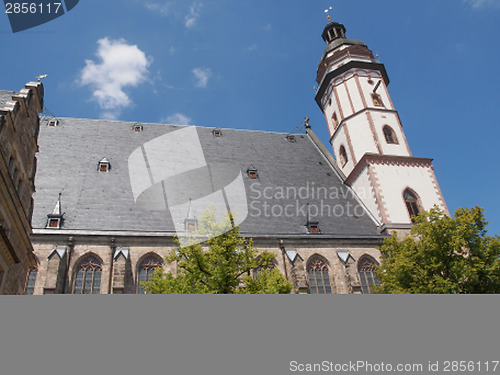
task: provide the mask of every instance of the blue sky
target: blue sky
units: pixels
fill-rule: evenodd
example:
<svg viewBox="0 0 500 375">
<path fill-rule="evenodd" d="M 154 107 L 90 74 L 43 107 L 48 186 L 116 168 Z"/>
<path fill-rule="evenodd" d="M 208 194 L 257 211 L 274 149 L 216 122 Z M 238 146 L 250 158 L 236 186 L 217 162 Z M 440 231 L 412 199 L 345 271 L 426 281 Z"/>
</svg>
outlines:
<svg viewBox="0 0 500 375">
<path fill-rule="evenodd" d="M 500 234 L 500 211 L 498 195 L 500 180 L 496 158 L 499 137 L 500 41 L 500 0 L 426 0 L 415 2 L 396 0 L 343 0 L 333 1 L 283 0 L 263 1 L 207 0 L 189 1 L 136 0 L 80 0 L 78 6 L 62 17 L 33 29 L 12 34 L 6 14 L 0 15 L 0 31 L 2 46 L 0 89 L 18 90 L 39 74 L 49 74 L 44 80 L 46 107 L 58 117 L 110 118 L 128 121 L 182 123 L 198 125 L 288 132 L 295 129 L 307 115 L 314 130 L 327 145 L 328 135 L 324 117 L 314 100 L 315 75 L 318 62 L 325 47 L 320 35 L 326 23 L 324 9 L 333 6 L 333 20 L 345 24 L 348 37 L 364 41 L 385 64 L 391 81 L 389 90 L 402 121 L 413 156 L 434 158 L 435 172 L 451 212 L 460 207 L 483 206 L 486 210 L 490 234 Z"/>
</svg>

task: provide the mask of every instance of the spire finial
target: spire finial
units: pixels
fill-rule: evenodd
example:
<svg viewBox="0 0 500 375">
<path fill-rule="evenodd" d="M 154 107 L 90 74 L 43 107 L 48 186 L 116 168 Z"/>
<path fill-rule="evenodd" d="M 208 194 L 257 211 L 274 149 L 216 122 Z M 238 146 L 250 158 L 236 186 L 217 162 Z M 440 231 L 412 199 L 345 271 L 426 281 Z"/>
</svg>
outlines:
<svg viewBox="0 0 500 375">
<path fill-rule="evenodd" d="M 61 215 L 61 197 L 62 193 L 59 193 L 58 199 L 55 206 L 52 214 L 55 215 Z"/>
<path fill-rule="evenodd" d="M 189 219 L 193 219 L 195 218 L 192 211 L 192 201 L 190 197 L 189 201 L 189 205 L 188 208 L 187 217 L 185 218 Z"/>
<path fill-rule="evenodd" d="M 331 21 L 331 17 L 329 13 L 332 9 L 331 5 L 329 8 L 324 10 L 324 11 L 327 15 L 327 19 L 330 23 Z"/>
</svg>

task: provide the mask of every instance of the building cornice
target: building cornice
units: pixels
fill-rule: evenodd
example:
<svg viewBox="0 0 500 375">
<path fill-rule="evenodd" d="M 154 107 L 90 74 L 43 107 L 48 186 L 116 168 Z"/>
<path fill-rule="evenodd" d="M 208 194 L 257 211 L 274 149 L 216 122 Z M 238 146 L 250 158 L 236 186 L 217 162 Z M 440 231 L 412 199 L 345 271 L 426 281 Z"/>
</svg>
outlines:
<svg viewBox="0 0 500 375">
<path fill-rule="evenodd" d="M 317 92 L 315 99 L 320 108 L 323 109 L 321 105 L 321 100 L 330 80 L 346 72 L 351 69 L 357 68 L 362 69 L 377 70 L 381 73 L 385 83 L 387 86 L 389 83 L 389 79 L 384 64 L 364 61 L 351 60 L 345 64 L 327 73 L 322 80 Z"/>
<path fill-rule="evenodd" d="M 152 232 L 130 231 L 108 231 L 59 229 L 34 229 L 31 237 L 33 242 L 39 241 L 43 242 L 56 240 L 61 237 L 66 238 L 69 236 L 73 237 L 76 242 L 79 238 L 86 237 L 105 238 L 109 237 L 142 239 L 163 238 L 169 240 L 178 235 L 174 232 Z M 325 234 L 314 235 L 308 234 L 279 233 L 267 234 L 260 234 L 245 232 L 240 232 L 240 236 L 256 239 L 277 239 L 275 240 L 284 239 L 309 241 L 328 240 L 351 240 L 374 241 L 379 241 L 385 237 L 379 234 L 369 235 L 359 235 Z"/>
</svg>

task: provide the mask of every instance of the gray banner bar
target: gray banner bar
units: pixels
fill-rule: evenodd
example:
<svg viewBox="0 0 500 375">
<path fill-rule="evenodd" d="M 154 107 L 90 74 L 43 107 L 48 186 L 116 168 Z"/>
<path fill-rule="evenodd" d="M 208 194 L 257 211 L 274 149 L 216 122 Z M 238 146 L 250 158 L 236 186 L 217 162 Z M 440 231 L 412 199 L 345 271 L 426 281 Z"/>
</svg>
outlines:
<svg viewBox="0 0 500 375">
<path fill-rule="evenodd" d="M 0 369 L 2 374 L 14 375 L 37 374 L 65 375 L 92 374 L 169 374 L 182 375 L 211 374 L 228 375 L 267 374 L 280 375 L 295 374 L 394 373 L 473 374 L 498 373 L 500 326 L 498 322 L 499 296 L 35 296 L 17 297 L 1 296 L 1 312 Z"/>
</svg>

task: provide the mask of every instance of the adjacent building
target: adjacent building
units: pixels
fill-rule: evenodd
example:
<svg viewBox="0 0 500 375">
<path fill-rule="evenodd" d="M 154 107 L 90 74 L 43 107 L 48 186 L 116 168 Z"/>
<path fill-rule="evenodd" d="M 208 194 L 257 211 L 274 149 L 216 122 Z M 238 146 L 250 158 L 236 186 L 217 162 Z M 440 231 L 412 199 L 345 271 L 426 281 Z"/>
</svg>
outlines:
<svg viewBox="0 0 500 375">
<path fill-rule="evenodd" d="M 37 167 L 37 162 L 35 155 L 38 149 L 39 118 L 38 114 L 43 110 L 43 85 L 39 82 L 29 82 L 21 91 L 0 91 L 0 294 L 24 294 L 28 275 L 31 270 L 36 271 L 36 264 L 30 239 L 33 204 L 32 196 L 35 190 L 34 179 Z"/>
</svg>

